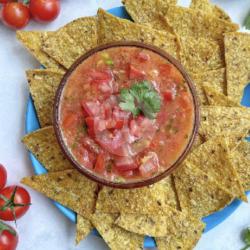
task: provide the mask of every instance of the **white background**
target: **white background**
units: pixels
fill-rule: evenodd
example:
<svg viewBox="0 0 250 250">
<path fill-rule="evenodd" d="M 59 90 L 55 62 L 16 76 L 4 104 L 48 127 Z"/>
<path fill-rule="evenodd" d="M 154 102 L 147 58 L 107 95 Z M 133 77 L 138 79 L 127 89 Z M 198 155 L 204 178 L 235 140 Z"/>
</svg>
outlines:
<svg viewBox="0 0 250 250">
<path fill-rule="evenodd" d="M 25 78 L 25 70 L 27 69 L 39 67 L 39 65 L 22 47 L 15 38 L 15 32 L 11 31 L 0 24 L 0 160 L 8 169 L 8 184 L 15 184 L 19 182 L 22 177 L 33 174 L 32 168 L 25 149 L 20 142 L 21 138 L 24 134 L 25 111 L 28 94 L 27 84 Z M 31 190 L 30 191 L 33 205 L 27 215 L 18 221 L 18 229 L 20 236 L 19 250 L 78 250 L 107 249 L 101 238 L 90 236 L 77 247 L 74 246 L 74 242 L 75 226 L 58 211 L 47 198 Z M 243 245 L 240 236 L 241 230 L 250 224 L 250 205 L 242 203 L 235 213 L 224 222 L 208 233 L 203 235 L 196 249 L 199 250 L 239 250 Z M 62 0 L 62 12 L 58 19 L 52 23 L 47 25 L 38 24 L 31 22 L 27 29 L 51 30 L 56 29 L 62 25 L 80 16 L 94 15 L 98 7 L 102 7 L 106 9 L 122 5 L 119 0 Z M 218 0 L 213 1 L 229 12 L 235 22 L 242 24 L 244 18 L 250 8 L 250 0 Z M 182 3 L 187 6 L 188 2 L 183 0 Z"/>
</svg>

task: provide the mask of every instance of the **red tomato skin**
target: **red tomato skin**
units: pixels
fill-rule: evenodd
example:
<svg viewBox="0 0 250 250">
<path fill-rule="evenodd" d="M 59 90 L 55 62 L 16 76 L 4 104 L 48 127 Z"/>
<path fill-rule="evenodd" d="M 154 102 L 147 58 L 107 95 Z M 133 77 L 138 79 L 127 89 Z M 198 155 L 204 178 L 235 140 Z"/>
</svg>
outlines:
<svg viewBox="0 0 250 250">
<path fill-rule="evenodd" d="M 29 8 L 33 18 L 37 21 L 40 22 L 50 22 L 54 20 L 58 17 L 61 8 L 59 0 L 30 0 L 30 3 Z"/>
<path fill-rule="evenodd" d="M 15 197 L 14 201 L 16 204 L 30 204 L 31 202 L 31 198 L 28 192 L 23 187 L 17 186 L 16 194 Z M 0 210 L 0 219 L 4 220 L 5 221 L 14 221 L 15 219 L 13 213 L 10 208 L 8 208 L 4 211 L 2 211 Z M 16 186 L 8 186 L 6 187 L 0 191 L 0 194 L 4 196 L 8 199 L 10 199 Z M 22 217 L 28 210 L 30 206 L 28 205 L 27 206 L 19 207 L 15 207 L 16 219 L 18 219 Z M 0 208 L 3 206 L 4 206 L 5 202 L 4 200 L 0 198 Z"/>
<path fill-rule="evenodd" d="M 7 230 L 3 230 L 0 235 L 0 249 L 3 250 L 16 250 L 19 238 L 18 237 L 17 232 L 16 235 L 14 235 L 10 232 Z M 9 228 L 15 232 L 15 230 L 10 226 L 8 226 Z"/>
<path fill-rule="evenodd" d="M 97 158 L 94 169 L 95 171 L 95 172 L 99 173 L 103 173 L 105 170 L 105 155 L 104 153 L 100 153 L 97 157 Z"/>
<path fill-rule="evenodd" d="M 163 94 L 164 101 L 167 103 L 167 102 L 171 102 L 174 98 L 173 99 L 173 95 L 171 91 L 165 91 Z"/>
<path fill-rule="evenodd" d="M 1 14 L 2 18 L 2 22 L 7 26 L 13 29 L 21 29 L 25 27 L 29 22 L 30 18 L 30 13 L 28 7 L 21 3 L 17 2 L 12 2 L 4 5 L 2 8 Z"/>
<path fill-rule="evenodd" d="M 7 180 L 7 172 L 5 168 L 1 163 L 0 165 L 0 190 L 4 188 L 6 184 Z"/>
</svg>

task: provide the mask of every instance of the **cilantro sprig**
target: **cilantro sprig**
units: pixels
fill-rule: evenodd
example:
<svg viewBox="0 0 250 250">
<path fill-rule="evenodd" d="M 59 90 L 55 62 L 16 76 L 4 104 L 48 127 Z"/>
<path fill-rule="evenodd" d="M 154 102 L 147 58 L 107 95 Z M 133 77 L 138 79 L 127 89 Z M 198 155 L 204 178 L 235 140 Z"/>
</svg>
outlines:
<svg viewBox="0 0 250 250">
<path fill-rule="evenodd" d="M 242 247 L 242 250 L 250 249 L 250 227 L 249 227 L 245 229 L 243 233 L 243 241 L 244 241 L 246 245 L 243 249 Z"/>
<path fill-rule="evenodd" d="M 160 96 L 151 83 L 147 81 L 142 81 L 132 85 L 130 88 L 125 88 L 121 90 L 120 95 L 120 101 L 119 105 L 122 109 L 126 111 L 130 111 L 134 116 L 138 116 L 141 112 L 142 113 L 147 117 L 150 119 L 155 119 L 157 114 L 160 110 L 161 104 L 161 100 Z"/>
</svg>

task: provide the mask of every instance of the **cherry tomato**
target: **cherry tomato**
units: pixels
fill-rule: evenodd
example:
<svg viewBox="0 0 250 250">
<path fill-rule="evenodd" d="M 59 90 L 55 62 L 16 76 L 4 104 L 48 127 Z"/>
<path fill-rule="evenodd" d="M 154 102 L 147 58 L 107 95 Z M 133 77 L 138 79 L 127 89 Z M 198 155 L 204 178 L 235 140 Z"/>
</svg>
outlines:
<svg viewBox="0 0 250 250">
<path fill-rule="evenodd" d="M 16 29 L 20 29 L 26 26 L 28 23 L 30 19 L 30 13 L 28 7 L 23 4 L 19 2 L 13 2 L 5 4 L 2 8 L 2 20 L 5 25 L 11 28 Z"/>
<path fill-rule="evenodd" d="M 5 168 L 1 163 L 0 165 L 0 190 L 4 188 L 6 184 L 7 180 L 7 172 Z"/>
<path fill-rule="evenodd" d="M 18 235 L 16 231 L 11 227 L 8 225 L 1 222 L 0 223 L 0 249 L 5 250 L 15 250 L 17 246 L 18 242 Z"/>
<path fill-rule="evenodd" d="M 0 197 L 0 219 L 7 221 L 13 221 L 16 219 L 18 219 L 24 215 L 28 210 L 30 205 L 31 199 L 29 193 L 23 187 L 17 186 L 8 186 L 6 187 L 0 191 L 0 194 L 6 198 L 5 200 Z"/>
<path fill-rule="evenodd" d="M 48 22 L 52 21 L 58 17 L 60 10 L 60 1 L 58 0 L 30 0 L 30 6 L 29 4 L 30 11 L 33 17 L 36 21 L 43 22 Z"/>
</svg>

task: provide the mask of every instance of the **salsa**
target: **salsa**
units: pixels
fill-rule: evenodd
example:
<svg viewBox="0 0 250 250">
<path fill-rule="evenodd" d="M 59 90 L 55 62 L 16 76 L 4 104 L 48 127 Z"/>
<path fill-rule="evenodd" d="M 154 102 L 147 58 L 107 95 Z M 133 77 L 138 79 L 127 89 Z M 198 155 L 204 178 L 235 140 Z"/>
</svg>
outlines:
<svg viewBox="0 0 250 250">
<path fill-rule="evenodd" d="M 76 161 L 84 168 L 108 180 L 116 182 L 147 179 L 160 173 L 171 167 L 178 159 L 188 144 L 194 125 L 194 108 L 193 99 L 188 85 L 179 70 L 165 58 L 151 50 L 132 46 L 121 46 L 108 48 L 95 53 L 83 61 L 71 74 L 66 83 L 61 96 L 59 110 L 60 126 L 64 141 Z"/>
</svg>

